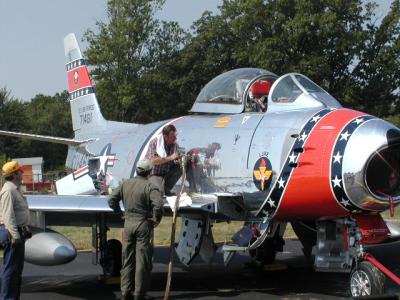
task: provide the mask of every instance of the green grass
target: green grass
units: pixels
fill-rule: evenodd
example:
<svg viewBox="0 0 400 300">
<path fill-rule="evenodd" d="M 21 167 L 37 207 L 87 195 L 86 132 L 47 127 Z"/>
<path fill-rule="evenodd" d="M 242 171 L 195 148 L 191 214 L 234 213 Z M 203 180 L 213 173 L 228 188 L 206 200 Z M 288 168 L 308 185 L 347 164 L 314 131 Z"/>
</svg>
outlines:
<svg viewBox="0 0 400 300">
<path fill-rule="evenodd" d="M 78 250 L 88 249 L 92 248 L 91 242 L 92 238 L 91 232 L 91 228 L 87 227 L 81 227 L 53 226 L 52 229 L 64 235 L 73 242 Z M 243 222 L 236 221 L 228 222 L 213 223 L 213 230 L 214 240 L 217 242 L 230 242 L 233 234 L 237 232 L 242 227 Z M 169 246 L 170 241 L 172 217 L 164 217 L 159 226 L 155 229 L 154 238 L 155 245 L 160 246 Z M 395 211 L 395 217 L 391 218 L 388 212 L 381 213 L 384 219 L 393 223 L 400 225 L 400 207 L 397 207 Z M 122 236 L 122 230 L 120 229 L 112 228 L 108 233 L 108 238 L 111 239 L 111 238 L 121 240 Z M 297 238 L 291 226 L 288 223 L 284 237 L 286 239 L 290 239 Z M 178 218 L 176 230 L 176 239 L 178 239 L 180 228 L 180 218 Z"/>
<path fill-rule="evenodd" d="M 72 241 L 75 246 L 78 250 L 88 250 L 92 249 L 91 241 L 92 239 L 92 229 L 89 227 L 54 226 L 53 226 L 52 229 L 62 234 Z M 214 240 L 217 242 L 230 242 L 233 235 L 235 233 L 243 226 L 243 222 L 236 221 L 228 222 L 213 223 L 213 230 Z M 164 217 L 159 226 L 155 229 L 154 238 L 154 242 L 156 246 L 170 246 L 170 239 L 172 223 L 172 217 Z M 121 240 L 123 236 L 122 229 L 116 228 L 111 228 L 107 235 L 109 239 L 116 239 Z M 285 233 L 285 238 L 294 238 L 296 237 L 289 223 Z M 179 238 L 181 219 L 178 217 L 176 231 L 176 240 Z"/>
</svg>

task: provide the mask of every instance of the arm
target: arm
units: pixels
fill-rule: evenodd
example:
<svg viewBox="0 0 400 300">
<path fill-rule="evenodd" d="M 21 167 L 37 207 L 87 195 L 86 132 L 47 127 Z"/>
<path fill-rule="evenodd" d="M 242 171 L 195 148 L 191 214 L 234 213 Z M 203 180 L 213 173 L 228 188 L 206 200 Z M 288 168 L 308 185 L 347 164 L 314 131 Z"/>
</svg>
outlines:
<svg viewBox="0 0 400 300">
<path fill-rule="evenodd" d="M 145 158 L 150 159 L 154 165 L 159 165 L 167 163 L 170 161 L 172 161 L 178 158 L 178 153 L 175 151 L 172 155 L 165 157 L 161 157 L 157 154 L 156 150 L 157 144 L 157 140 L 155 139 L 150 142 Z"/>
<path fill-rule="evenodd" d="M 113 191 L 108 200 L 108 204 L 111 209 L 113 209 L 114 212 L 118 214 L 122 214 L 122 212 L 119 203 L 123 197 L 122 192 L 122 183 L 120 186 Z"/>
<path fill-rule="evenodd" d="M 156 165 L 160 165 L 166 163 L 170 161 L 176 160 L 179 156 L 178 153 L 175 152 L 169 156 L 162 158 L 164 157 L 155 156 L 151 159 L 153 164 Z"/>
<path fill-rule="evenodd" d="M 149 191 L 150 204 L 152 209 L 152 220 L 156 226 L 157 225 L 159 224 L 162 218 L 163 214 L 163 205 L 162 194 L 158 188 L 152 184 L 150 184 Z"/>
<path fill-rule="evenodd" d="M 9 232 L 11 236 L 14 240 L 16 240 L 20 239 L 20 234 L 19 234 L 17 226 L 14 212 L 12 195 L 12 191 L 6 191 L 2 194 L 1 201 L 1 210 L 3 218 L 4 223 L 6 228 Z"/>
</svg>

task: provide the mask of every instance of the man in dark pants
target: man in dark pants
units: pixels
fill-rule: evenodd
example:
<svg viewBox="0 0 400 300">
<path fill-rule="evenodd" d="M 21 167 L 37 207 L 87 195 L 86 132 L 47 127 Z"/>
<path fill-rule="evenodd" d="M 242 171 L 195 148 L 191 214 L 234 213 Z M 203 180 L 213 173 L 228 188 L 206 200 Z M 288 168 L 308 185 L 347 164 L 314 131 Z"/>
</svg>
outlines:
<svg viewBox="0 0 400 300">
<path fill-rule="evenodd" d="M 122 299 L 132 299 L 133 285 L 134 287 L 133 299 L 145 299 L 151 280 L 153 248 L 152 240 L 154 227 L 158 225 L 161 220 L 163 213 L 163 204 L 161 192 L 158 188 L 147 179 L 151 171 L 153 166 L 150 160 L 141 160 L 137 163 L 136 170 L 137 176 L 122 183 L 112 194 L 109 199 L 109 206 L 118 214 L 122 214 L 119 203 L 122 199 L 124 204 L 125 214 L 124 234 L 125 236 L 123 254 L 123 265 L 121 271 L 121 289 Z"/>
<path fill-rule="evenodd" d="M 22 176 L 23 172 L 16 161 L 12 161 L 5 164 L 2 169 L 2 173 L 6 181 L 0 193 L 0 247 L 4 250 L 3 259 L 3 271 L 1 287 L 1 299 L 19 299 L 21 290 L 22 273 L 24 264 L 25 246 L 25 239 L 32 237 L 28 227 L 30 217 L 28 205 L 26 199 L 20 190 L 20 186 L 22 182 Z"/>
<path fill-rule="evenodd" d="M 154 166 L 151 173 L 149 180 L 160 188 L 159 189 L 167 196 L 172 196 L 175 194 L 171 192 L 171 190 L 181 176 L 181 169 L 179 163 L 176 162 L 179 158 L 177 139 L 177 131 L 174 125 L 171 124 L 166 126 L 162 130 L 162 136 L 157 137 L 150 141 L 148 149 L 145 158 L 151 160 Z"/>
</svg>

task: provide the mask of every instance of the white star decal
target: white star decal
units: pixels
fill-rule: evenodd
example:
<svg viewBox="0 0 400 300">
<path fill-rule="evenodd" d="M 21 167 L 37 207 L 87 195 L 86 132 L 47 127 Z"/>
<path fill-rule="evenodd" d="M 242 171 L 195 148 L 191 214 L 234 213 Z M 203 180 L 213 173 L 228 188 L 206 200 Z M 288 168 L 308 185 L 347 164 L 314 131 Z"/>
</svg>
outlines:
<svg viewBox="0 0 400 300">
<path fill-rule="evenodd" d="M 349 205 L 349 200 L 347 200 L 343 198 L 342 198 L 341 202 L 345 207 Z"/>
<path fill-rule="evenodd" d="M 343 140 L 347 141 L 349 136 L 352 135 L 347 132 L 349 131 L 344 132 L 346 133 L 341 134 L 341 136 L 340 140 Z"/>
<path fill-rule="evenodd" d="M 279 186 L 279 188 L 283 188 L 284 186 L 285 181 L 281 178 L 280 178 L 278 182 Z"/>
<path fill-rule="evenodd" d="M 332 181 L 334 185 L 335 188 L 337 186 L 340 187 L 340 184 L 342 180 L 337 177 L 337 176 L 336 174 L 335 179 L 332 180 Z"/>
<path fill-rule="evenodd" d="M 307 139 L 307 134 L 303 133 L 299 138 L 299 140 L 304 141 L 305 141 L 306 137 Z"/>
<path fill-rule="evenodd" d="M 267 219 L 270 215 L 269 212 L 263 209 L 262 212 L 265 216 Z"/>
<path fill-rule="evenodd" d="M 341 161 L 340 161 L 343 156 L 341 156 L 339 150 L 335 156 L 333 156 L 334 160 L 334 163 L 338 162 L 340 165 Z"/>
<path fill-rule="evenodd" d="M 316 123 L 321 117 L 318 115 L 312 118 L 312 122 L 315 122 Z"/>
<path fill-rule="evenodd" d="M 271 198 L 267 201 L 268 203 L 271 207 L 275 207 L 275 203 L 274 202 Z"/>
<path fill-rule="evenodd" d="M 353 122 L 357 124 L 358 125 L 363 122 L 364 122 L 364 119 L 362 118 L 358 118 L 353 121 Z"/>
<path fill-rule="evenodd" d="M 289 157 L 289 161 L 290 163 L 294 163 L 297 157 L 293 152 Z"/>
</svg>

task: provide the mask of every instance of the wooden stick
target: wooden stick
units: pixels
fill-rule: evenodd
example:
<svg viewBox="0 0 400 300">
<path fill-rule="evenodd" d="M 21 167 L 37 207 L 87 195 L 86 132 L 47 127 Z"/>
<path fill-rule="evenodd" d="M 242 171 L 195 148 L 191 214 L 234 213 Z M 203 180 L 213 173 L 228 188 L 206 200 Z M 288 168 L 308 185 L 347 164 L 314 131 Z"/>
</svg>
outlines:
<svg viewBox="0 0 400 300">
<path fill-rule="evenodd" d="M 169 262 L 168 266 L 167 281 L 163 300 L 168 300 L 169 298 L 170 287 L 172 276 L 173 262 L 175 239 L 176 226 L 177 212 L 178 211 L 180 198 L 184 188 L 184 185 L 186 177 L 186 161 L 185 157 L 182 157 L 181 165 L 182 173 L 182 177 L 181 188 L 176 198 L 174 206 L 172 224 L 170 241 L 170 245 Z"/>
</svg>

